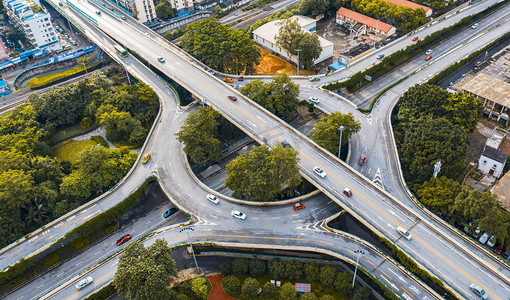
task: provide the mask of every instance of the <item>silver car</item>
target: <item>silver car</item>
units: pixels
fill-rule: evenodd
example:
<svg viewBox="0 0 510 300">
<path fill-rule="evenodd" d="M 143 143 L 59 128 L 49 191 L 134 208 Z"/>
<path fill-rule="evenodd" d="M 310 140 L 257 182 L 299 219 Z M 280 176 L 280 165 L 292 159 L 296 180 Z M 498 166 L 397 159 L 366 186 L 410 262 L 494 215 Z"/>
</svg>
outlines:
<svg viewBox="0 0 510 300">
<path fill-rule="evenodd" d="M 211 194 L 208 194 L 207 197 L 208 200 L 215 204 L 219 204 L 219 199 L 215 196 Z"/>
<path fill-rule="evenodd" d="M 80 290 L 86 286 L 93 282 L 93 278 L 89 276 L 89 277 L 86 278 L 79 281 L 76 285 L 76 289 Z"/>
</svg>

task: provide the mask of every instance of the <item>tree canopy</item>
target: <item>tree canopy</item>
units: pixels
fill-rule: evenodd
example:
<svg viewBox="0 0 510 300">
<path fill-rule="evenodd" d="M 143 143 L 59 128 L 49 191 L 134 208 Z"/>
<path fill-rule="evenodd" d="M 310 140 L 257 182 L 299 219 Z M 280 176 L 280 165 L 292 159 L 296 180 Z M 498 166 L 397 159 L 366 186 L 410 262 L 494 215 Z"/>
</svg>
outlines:
<svg viewBox="0 0 510 300">
<path fill-rule="evenodd" d="M 285 74 L 274 76 L 272 81 L 268 83 L 265 83 L 258 79 L 248 83 L 240 89 L 241 93 L 253 100 L 274 114 L 279 117 L 286 117 L 296 110 L 300 102 L 298 98 L 299 94 L 299 85 L 293 82 L 289 76 Z"/>
<path fill-rule="evenodd" d="M 248 34 L 240 31 L 228 28 L 228 26 L 221 24 L 216 18 L 210 18 L 191 23 L 186 27 L 184 36 L 182 37 L 181 44 L 183 49 L 210 67 L 221 72 L 236 74 L 255 74 L 255 65 L 259 64 L 260 52 L 254 42 Z"/>
<path fill-rule="evenodd" d="M 113 283 L 118 294 L 129 299 L 135 299 L 139 300 L 150 299 L 164 299 L 168 292 L 167 288 L 171 276 L 177 275 L 175 261 L 170 257 L 171 249 L 165 240 L 159 239 L 146 248 L 140 241 L 132 243 L 125 247 L 123 253 L 120 257 L 118 266 Z"/>
<path fill-rule="evenodd" d="M 330 1 L 328 0 L 303 0 L 299 2 L 298 10 L 299 9 L 299 14 L 315 17 L 324 12 L 330 5 Z"/>
<path fill-rule="evenodd" d="M 298 186 L 301 182 L 301 178 L 299 174 L 297 152 L 293 149 L 280 146 L 270 149 L 265 145 L 261 145 L 232 160 L 226 167 L 227 173 L 227 177 L 224 185 L 233 191 L 233 196 L 238 198 L 259 201 L 272 201 L 281 193 L 283 189 L 292 189 Z"/>
<path fill-rule="evenodd" d="M 277 45 L 293 55 L 297 55 L 296 49 L 302 50 L 299 55 L 299 65 L 309 70 L 314 64 L 314 60 L 320 57 L 322 50 L 317 34 L 303 30 L 297 21 L 290 18 L 289 19 L 285 19 L 279 22 L 280 26 L 279 31 L 275 38 Z"/>
<path fill-rule="evenodd" d="M 220 114 L 210 107 L 199 107 L 197 111 L 193 111 L 189 114 L 177 135 L 179 141 L 184 144 L 184 151 L 193 163 L 198 163 L 204 165 L 209 161 L 218 161 L 221 157 L 221 143 L 216 137 L 218 125 L 216 119 Z"/>
<path fill-rule="evenodd" d="M 361 129 L 361 122 L 355 120 L 352 113 L 347 114 L 343 114 L 339 112 L 335 112 L 331 114 L 321 118 L 310 132 L 310 136 L 318 145 L 337 155 L 339 143 L 340 133 L 338 129 L 340 125 L 346 127 L 342 134 L 342 145 L 346 145 L 350 137 Z"/>
<path fill-rule="evenodd" d="M 157 17 L 167 20 L 171 19 L 171 18 L 175 17 L 175 13 L 171 6 L 166 3 L 166 1 L 162 1 L 156 5 L 155 9 Z"/>
<path fill-rule="evenodd" d="M 395 5 L 384 0 L 350 0 L 350 8 L 358 12 L 362 13 L 379 20 L 392 24 L 396 27 L 404 31 L 416 28 L 426 23 L 425 11 L 422 8 L 414 9 L 400 5 Z"/>
<path fill-rule="evenodd" d="M 425 182 L 417 188 L 417 195 L 422 203 L 428 208 L 437 213 L 444 216 L 448 215 L 450 207 L 460 190 L 460 184 L 457 182 L 444 176 L 437 178 L 431 178 Z"/>
<path fill-rule="evenodd" d="M 435 163 L 440 160 L 442 165 L 439 175 L 451 178 L 455 178 L 461 174 L 464 167 L 464 158 L 467 150 L 468 140 L 465 132 L 444 119 L 419 119 L 412 128 L 409 128 L 406 132 L 404 141 L 402 145 L 402 165 L 405 170 L 404 174 L 409 185 L 420 184 L 432 177 Z"/>
</svg>

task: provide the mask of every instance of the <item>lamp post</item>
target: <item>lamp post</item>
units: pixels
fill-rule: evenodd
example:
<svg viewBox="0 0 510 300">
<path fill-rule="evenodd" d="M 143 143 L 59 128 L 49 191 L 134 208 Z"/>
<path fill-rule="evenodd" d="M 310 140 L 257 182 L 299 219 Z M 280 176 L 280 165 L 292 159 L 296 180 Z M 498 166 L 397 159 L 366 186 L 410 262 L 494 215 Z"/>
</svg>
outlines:
<svg viewBox="0 0 510 300">
<path fill-rule="evenodd" d="M 376 28 L 374 40 L 374 49 L 375 47 L 377 35 L 378 26 L 379 20 L 377 20 L 376 24 Z"/>
<path fill-rule="evenodd" d="M 361 250 L 355 250 L 354 253 L 358 255 L 356 262 L 355 270 L 352 284 L 352 288 L 354 288 L 354 286 L 356 278 L 357 270 L 359 259 L 362 256 L 360 255 L 364 255 L 364 252 Z"/>
<path fill-rule="evenodd" d="M 304 50 L 302 49 L 294 49 L 294 51 L 296 51 L 298 56 L 297 61 L 297 75 L 299 75 L 299 66 L 300 68 L 299 57 L 300 51 Z"/>
<path fill-rule="evenodd" d="M 188 231 L 194 231 L 194 229 L 190 227 L 185 227 L 181 229 L 180 230 L 179 232 L 181 233 L 185 231 L 188 239 L 194 260 L 196 266 L 197 272 L 198 273 L 200 272 L 199 269 L 198 265 L 194 252 L 191 241 L 190 240 L 189 236 Z"/>
<path fill-rule="evenodd" d="M 345 126 L 341 125 L 338 128 L 338 129 L 340 133 L 339 142 L 339 146 L 338 157 L 340 160 L 341 147 L 342 139 L 342 135 L 343 131 L 347 128 Z"/>
</svg>

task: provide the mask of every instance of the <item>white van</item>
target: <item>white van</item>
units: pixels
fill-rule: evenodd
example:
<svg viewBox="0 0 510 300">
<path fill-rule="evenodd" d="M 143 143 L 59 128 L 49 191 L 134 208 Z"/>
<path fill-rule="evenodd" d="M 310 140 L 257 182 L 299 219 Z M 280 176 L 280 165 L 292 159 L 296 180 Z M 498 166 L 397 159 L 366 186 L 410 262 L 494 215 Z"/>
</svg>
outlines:
<svg viewBox="0 0 510 300">
<path fill-rule="evenodd" d="M 412 237 L 412 235 L 404 228 L 400 226 L 398 226 L 397 229 L 398 232 L 404 237 L 408 240 L 410 240 Z"/>
<path fill-rule="evenodd" d="M 479 239 L 479 241 L 482 245 L 486 243 L 488 241 L 489 237 L 489 235 L 485 232 L 484 232 Z"/>
</svg>

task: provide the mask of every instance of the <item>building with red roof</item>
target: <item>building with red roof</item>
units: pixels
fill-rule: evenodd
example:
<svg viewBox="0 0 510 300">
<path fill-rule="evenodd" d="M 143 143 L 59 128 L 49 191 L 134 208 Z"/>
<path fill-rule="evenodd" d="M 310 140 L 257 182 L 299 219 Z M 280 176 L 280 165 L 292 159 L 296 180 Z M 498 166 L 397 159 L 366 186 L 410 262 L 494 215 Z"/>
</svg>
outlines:
<svg viewBox="0 0 510 300">
<path fill-rule="evenodd" d="M 336 19 L 336 23 L 347 28 L 356 36 L 367 34 L 374 34 L 380 37 L 387 37 L 392 35 L 396 33 L 396 28 L 391 25 L 372 18 L 354 11 L 341 7 L 337 12 Z"/>
</svg>

